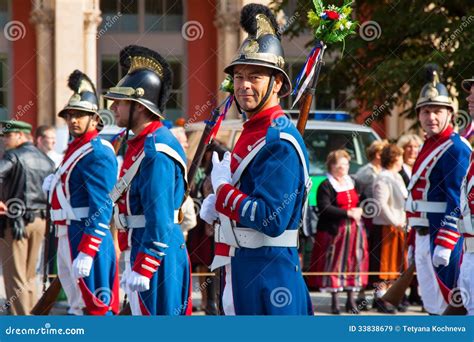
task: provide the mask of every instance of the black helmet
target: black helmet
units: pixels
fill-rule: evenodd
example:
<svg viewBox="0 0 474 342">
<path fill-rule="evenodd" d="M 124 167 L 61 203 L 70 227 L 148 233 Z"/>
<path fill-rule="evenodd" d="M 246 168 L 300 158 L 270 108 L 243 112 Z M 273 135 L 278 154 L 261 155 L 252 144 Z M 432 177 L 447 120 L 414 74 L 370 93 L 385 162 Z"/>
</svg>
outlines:
<svg viewBox="0 0 474 342">
<path fill-rule="evenodd" d="M 172 72 L 170 66 L 162 56 L 154 51 L 144 47 L 134 45 L 130 45 L 121 50 L 120 55 L 120 63 L 122 67 L 127 73 L 118 83 L 115 87 L 110 88 L 104 96 L 106 99 L 119 100 L 129 100 L 138 102 L 147 108 L 154 114 L 164 119 L 163 112 L 171 90 L 172 83 Z"/>
<path fill-rule="evenodd" d="M 77 110 L 87 112 L 98 115 L 98 99 L 97 95 L 96 90 L 93 83 L 86 74 L 78 70 L 74 70 L 70 75 L 68 81 L 68 86 L 74 93 L 69 100 L 66 106 L 59 112 L 58 116 L 64 118 L 68 110 Z"/>
<path fill-rule="evenodd" d="M 280 98 L 291 94 L 291 82 L 289 77 L 283 69 L 285 64 L 284 54 L 280 39 L 279 29 L 274 15 L 270 9 L 266 6 L 258 4 L 249 4 L 244 6 L 241 12 L 240 24 L 244 30 L 248 33 L 248 37 L 244 41 L 240 47 L 236 56 L 231 63 L 224 70 L 225 73 L 232 75 L 234 65 L 257 65 L 267 67 L 275 70 L 283 75 L 283 84 L 279 94 Z"/>
<path fill-rule="evenodd" d="M 436 105 L 445 106 L 450 108 L 454 111 L 454 107 L 448 91 L 445 85 L 440 82 L 439 76 L 436 65 L 429 65 L 426 70 L 428 83 L 425 84 L 420 93 L 418 100 L 417 100 L 415 109 L 417 110 L 423 106 L 428 105 Z"/>
</svg>

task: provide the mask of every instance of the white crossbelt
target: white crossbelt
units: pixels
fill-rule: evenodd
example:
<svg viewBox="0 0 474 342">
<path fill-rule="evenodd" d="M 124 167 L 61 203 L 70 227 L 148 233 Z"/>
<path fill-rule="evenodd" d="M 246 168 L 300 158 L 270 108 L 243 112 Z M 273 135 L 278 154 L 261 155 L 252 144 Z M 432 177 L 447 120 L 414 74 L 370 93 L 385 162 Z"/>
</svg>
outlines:
<svg viewBox="0 0 474 342">
<path fill-rule="evenodd" d="M 253 229 L 240 227 L 232 228 L 239 247 L 251 248 L 252 249 L 263 247 L 298 247 L 298 230 L 287 230 L 278 237 L 271 237 Z M 215 237 L 216 235 L 216 242 L 231 244 L 220 231 L 220 226 L 216 226 Z"/>
<path fill-rule="evenodd" d="M 120 229 L 131 228 L 136 229 L 141 228 L 145 228 L 146 224 L 146 222 L 145 215 L 130 215 L 118 214 L 118 218 L 114 217 L 117 224 L 117 219 L 119 220 L 120 224 L 120 225 L 116 224 L 117 226 Z M 174 219 L 173 223 L 178 224 L 179 222 L 179 210 L 175 210 L 174 213 Z"/>
<path fill-rule="evenodd" d="M 443 213 L 446 211 L 447 207 L 447 203 L 445 202 L 438 202 L 418 200 L 410 200 L 411 198 L 410 196 L 407 202 L 405 209 L 410 211 L 411 212 L 418 212 L 439 213 Z"/>
<path fill-rule="evenodd" d="M 464 237 L 464 252 L 467 253 L 474 253 L 474 237 Z"/>
<path fill-rule="evenodd" d="M 65 209 L 52 209 L 50 210 L 51 220 L 54 221 L 61 221 L 69 219 L 70 220 L 74 220 L 74 219 L 70 217 L 69 212 Z M 79 207 L 77 208 L 71 208 L 73 213 L 76 220 L 79 220 L 83 218 L 88 217 L 89 213 L 89 207 Z"/>
</svg>

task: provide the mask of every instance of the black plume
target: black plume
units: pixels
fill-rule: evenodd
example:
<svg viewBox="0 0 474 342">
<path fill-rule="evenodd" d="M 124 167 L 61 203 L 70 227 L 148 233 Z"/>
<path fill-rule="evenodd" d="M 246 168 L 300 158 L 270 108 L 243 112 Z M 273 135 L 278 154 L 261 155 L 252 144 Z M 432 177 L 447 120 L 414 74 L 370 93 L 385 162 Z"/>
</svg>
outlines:
<svg viewBox="0 0 474 342">
<path fill-rule="evenodd" d="M 256 17 L 258 14 L 262 14 L 266 16 L 270 21 L 278 37 L 279 37 L 279 27 L 276 20 L 275 16 L 269 7 L 259 4 L 251 3 L 243 7 L 241 11 L 240 24 L 243 29 L 250 35 L 255 36 L 257 32 L 257 22 Z"/>
<path fill-rule="evenodd" d="M 75 69 L 70 75 L 68 81 L 68 87 L 76 93 L 78 93 L 82 82 L 84 80 L 87 82 L 91 89 L 88 90 L 90 90 L 95 94 L 96 94 L 96 90 L 94 85 L 93 83 L 88 76 L 79 70 Z"/>
<path fill-rule="evenodd" d="M 438 76 L 438 81 L 440 81 L 441 76 L 440 72 L 440 68 L 437 64 L 433 63 L 432 63 L 425 65 L 425 83 L 434 82 L 435 78 L 435 71 Z"/>
</svg>

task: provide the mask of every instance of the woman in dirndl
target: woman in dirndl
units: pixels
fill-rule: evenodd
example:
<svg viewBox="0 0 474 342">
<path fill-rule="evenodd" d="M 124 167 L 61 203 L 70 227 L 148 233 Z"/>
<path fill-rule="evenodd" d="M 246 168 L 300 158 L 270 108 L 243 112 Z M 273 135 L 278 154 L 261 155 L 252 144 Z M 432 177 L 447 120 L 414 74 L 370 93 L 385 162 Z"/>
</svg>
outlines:
<svg viewBox="0 0 474 342">
<path fill-rule="evenodd" d="M 359 206 L 359 196 L 353 179 L 348 175 L 350 156 L 345 150 L 337 150 L 329 153 L 326 164 L 328 170 L 327 179 L 318 187 L 317 198 L 317 203 L 319 214 L 319 218 L 313 251 L 311 271 L 329 273 L 327 274 L 310 277 L 309 285 L 332 293 L 331 310 L 332 314 L 340 314 L 338 302 L 338 292 L 347 291 L 346 313 L 359 313 L 353 293 L 362 289 L 367 285 L 367 274 L 359 274 L 368 271 L 368 258 L 366 234 L 361 219 L 363 211 Z"/>
</svg>

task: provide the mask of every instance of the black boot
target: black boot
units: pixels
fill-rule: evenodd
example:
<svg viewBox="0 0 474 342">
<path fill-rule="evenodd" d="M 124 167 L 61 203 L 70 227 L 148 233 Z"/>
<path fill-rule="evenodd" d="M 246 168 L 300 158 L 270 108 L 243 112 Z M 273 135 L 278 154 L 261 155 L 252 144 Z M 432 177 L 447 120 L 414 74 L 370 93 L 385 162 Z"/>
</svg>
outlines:
<svg viewBox="0 0 474 342">
<path fill-rule="evenodd" d="M 337 292 L 334 292 L 330 294 L 332 295 L 331 299 L 331 313 L 336 315 L 340 315 L 340 311 L 339 308 Z"/>
<path fill-rule="evenodd" d="M 207 295 L 207 299 L 205 313 L 207 315 L 218 315 L 218 310 L 216 302 L 217 297 L 215 279 L 211 277 L 206 277 L 206 283 L 209 285 L 206 287 Z"/>
</svg>

